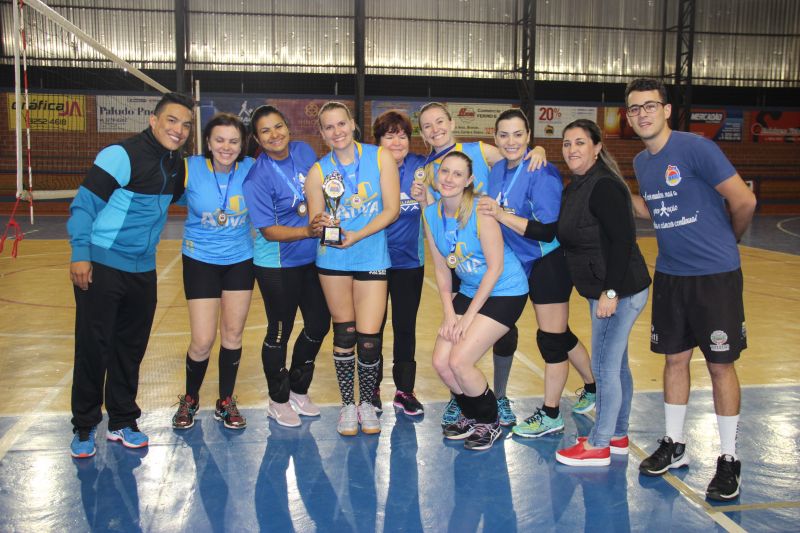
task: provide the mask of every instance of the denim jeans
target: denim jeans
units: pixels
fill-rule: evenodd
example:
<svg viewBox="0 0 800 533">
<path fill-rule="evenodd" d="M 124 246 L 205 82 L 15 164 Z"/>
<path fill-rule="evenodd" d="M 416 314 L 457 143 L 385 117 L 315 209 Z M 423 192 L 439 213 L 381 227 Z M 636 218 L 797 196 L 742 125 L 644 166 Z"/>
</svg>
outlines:
<svg viewBox="0 0 800 533">
<path fill-rule="evenodd" d="M 590 308 L 592 328 L 592 343 L 591 364 L 597 386 L 596 409 L 596 421 L 588 437 L 589 444 L 596 447 L 608 447 L 612 436 L 620 436 L 627 435 L 633 388 L 632 376 L 630 371 L 628 357 L 628 340 L 632 327 L 646 304 L 648 296 L 648 287 L 638 293 L 619 299 L 615 314 L 608 318 L 597 318 L 596 313 L 598 300 L 588 299 Z"/>
</svg>

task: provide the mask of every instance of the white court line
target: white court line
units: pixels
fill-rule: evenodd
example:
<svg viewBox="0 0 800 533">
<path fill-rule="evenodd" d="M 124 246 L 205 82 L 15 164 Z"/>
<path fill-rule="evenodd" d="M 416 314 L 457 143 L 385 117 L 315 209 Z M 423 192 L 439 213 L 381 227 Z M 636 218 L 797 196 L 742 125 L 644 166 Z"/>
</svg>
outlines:
<svg viewBox="0 0 800 533">
<path fill-rule="evenodd" d="M 783 225 L 784 223 L 789 222 L 800 219 L 800 217 L 794 217 L 779 221 L 776 225 L 777 229 L 789 235 L 800 238 L 800 234 L 791 231 L 784 228 Z"/>
</svg>

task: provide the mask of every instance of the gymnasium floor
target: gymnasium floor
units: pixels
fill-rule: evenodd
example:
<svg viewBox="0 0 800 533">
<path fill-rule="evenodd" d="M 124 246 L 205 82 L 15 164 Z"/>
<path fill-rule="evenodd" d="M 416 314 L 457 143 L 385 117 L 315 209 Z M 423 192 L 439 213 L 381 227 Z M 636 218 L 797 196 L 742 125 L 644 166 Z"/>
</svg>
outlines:
<svg viewBox="0 0 800 533">
<path fill-rule="evenodd" d="M 172 431 L 170 419 L 183 384 L 183 360 L 189 337 L 180 266 L 180 220 L 170 220 L 158 253 L 159 305 L 147 354 L 142 368 L 139 400 L 144 412 L 139 426 L 150 436 L 150 448 L 132 451 L 104 439 L 105 425 L 99 428 L 97 457 L 74 461 L 68 454 L 74 307 L 68 273 L 69 252 L 63 217 L 39 217 L 33 227 L 21 220 L 26 234 L 16 261 L 9 257 L 10 242 L 0 258 L 0 296 L 4 319 L 0 325 L 0 411 L 0 531 L 448 531 L 798 531 L 800 522 L 800 427 L 795 414 L 800 398 L 800 217 L 758 217 L 741 244 L 749 348 L 737 366 L 744 391 L 738 450 L 743 463 L 742 496 L 727 505 L 705 501 L 704 489 L 713 474 L 718 444 L 707 373 L 701 357 L 693 362 L 694 380 L 687 429 L 691 465 L 659 479 L 639 476 L 637 466 L 662 435 L 661 358 L 649 353 L 649 305 L 633 329 L 630 346 L 636 392 L 631 421 L 631 454 L 606 468 L 568 468 L 555 463 L 554 452 L 590 430 L 591 417 L 567 415 L 565 434 L 533 440 L 506 437 L 486 452 L 470 452 L 442 439 L 438 422 L 447 396 L 427 362 L 441 315 L 432 272 L 428 267 L 418 323 L 418 394 L 427 411 L 421 420 L 393 413 L 390 366 L 385 370 L 383 432 L 378 436 L 340 437 L 335 431 L 338 391 L 330 358 L 330 335 L 323 345 L 310 394 L 324 409 L 320 419 L 305 419 L 302 428 L 284 428 L 265 418 L 266 388 L 259 355 L 266 323 L 262 302 L 256 290 L 246 332 L 236 394 L 250 425 L 243 431 L 226 430 L 213 420 L 211 404 L 216 395 L 216 367 L 209 365 L 199 423 L 187 432 Z M 508 390 L 518 417 L 528 416 L 541 402 L 543 365 L 535 346 L 533 310 L 527 309 L 519 323 L 522 335 Z M 586 302 L 573 294 L 571 328 L 588 344 L 589 324 Z M 640 244 L 651 269 L 656 258 L 652 229 L 640 227 Z M 573 370 L 561 403 L 566 415 L 580 384 Z M 386 331 L 387 360 L 391 360 L 391 330 Z M 491 363 L 482 366 L 490 376 Z"/>
</svg>

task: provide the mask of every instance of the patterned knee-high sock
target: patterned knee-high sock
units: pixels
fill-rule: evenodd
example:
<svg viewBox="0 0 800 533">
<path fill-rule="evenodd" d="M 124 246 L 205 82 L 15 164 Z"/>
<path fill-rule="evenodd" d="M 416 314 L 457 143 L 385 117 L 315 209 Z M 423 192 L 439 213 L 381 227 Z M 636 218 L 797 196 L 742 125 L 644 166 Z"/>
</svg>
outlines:
<svg viewBox="0 0 800 533">
<path fill-rule="evenodd" d="M 348 353 L 342 353 L 334 352 L 333 358 L 343 405 L 350 405 L 354 404 L 354 388 L 355 366 L 355 353 L 352 351 Z"/>
<path fill-rule="evenodd" d="M 358 362 L 359 392 L 359 398 L 360 402 L 370 402 L 373 396 L 378 378 L 378 374 L 381 368 L 381 363 L 380 359 L 371 363 L 365 363 L 360 360 Z"/>
</svg>

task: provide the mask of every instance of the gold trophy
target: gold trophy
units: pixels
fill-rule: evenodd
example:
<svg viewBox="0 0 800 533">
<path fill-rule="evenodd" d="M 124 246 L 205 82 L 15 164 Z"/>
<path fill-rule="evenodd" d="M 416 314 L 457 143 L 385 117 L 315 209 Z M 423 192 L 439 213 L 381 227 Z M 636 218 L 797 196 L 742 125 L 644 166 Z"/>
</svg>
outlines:
<svg viewBox="0 0 800 533">
<path fill-rule="evenodd" d="M 334 170 L 331 174 L 325 177 L 323 184 L 323 193 L 326 206 L 331 218 L 336 221 L 341 200 L 345 192 L 343 177 L 338 171 Z M 332 226 L 324 226 L 321 241 L 321 245 L 338 245 L 342 244 L 342 237 L 341 228 L 337 225 Z"/>
</svg>

